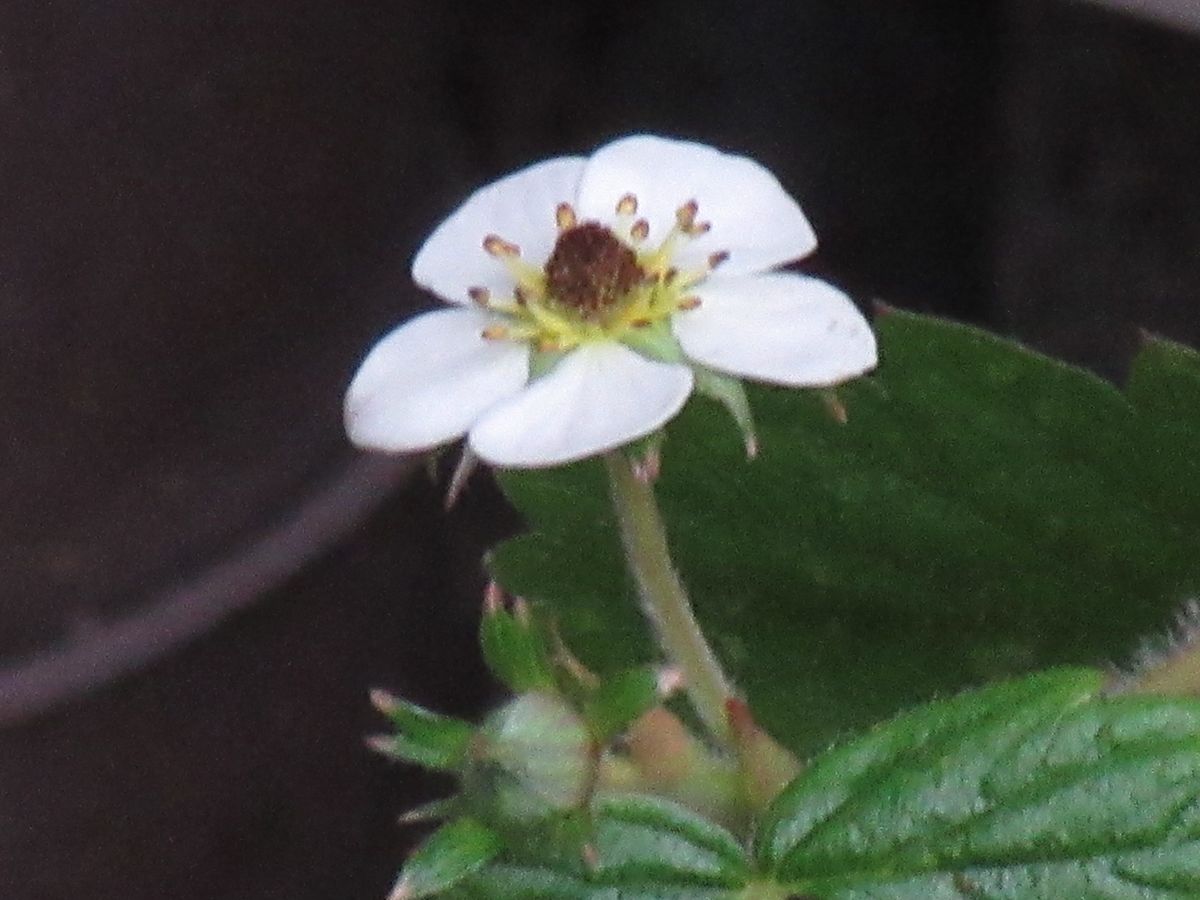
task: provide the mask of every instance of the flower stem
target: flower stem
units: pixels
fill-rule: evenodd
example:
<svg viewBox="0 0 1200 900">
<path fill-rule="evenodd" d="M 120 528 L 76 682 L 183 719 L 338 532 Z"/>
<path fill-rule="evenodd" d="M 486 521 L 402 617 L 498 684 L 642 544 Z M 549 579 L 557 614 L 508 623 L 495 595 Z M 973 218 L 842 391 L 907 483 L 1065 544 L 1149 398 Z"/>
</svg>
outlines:
<svg viewBox="0 0 1200 900">
<path fill-rule="evenodd" d="M 711 734 L 723 745 L 730 744 L 731 734 L 725 711 L 726 701 L 734 694 L 731 684 L 706 640 L 693 613 L 689 599 L 670 557 L 664 525 L 654 495 L 653 487 L 637 477 L 627 456 L 620 450 L 604 455 L 628 565 L 637 584 L 644 611 L 652 624 L 659 643 L 670 661 L 681 670 L 689 697 L 696 712 Z"/>
</svg>

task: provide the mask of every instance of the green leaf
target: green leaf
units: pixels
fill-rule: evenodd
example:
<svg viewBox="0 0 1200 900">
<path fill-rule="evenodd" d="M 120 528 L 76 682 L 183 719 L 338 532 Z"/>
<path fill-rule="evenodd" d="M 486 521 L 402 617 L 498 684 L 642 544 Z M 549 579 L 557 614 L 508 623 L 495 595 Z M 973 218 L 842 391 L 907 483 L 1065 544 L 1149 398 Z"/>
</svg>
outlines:
<svg viewBox="0 0 1200 900">
<path fill-rule="evenodd" d="M 406 865 L 396 886 L 390 896 L 392 900 L 413 900 L 438 894 L 461 882 L 490 862 L 501 850 L 501 841 L 494 832 L 472 819 L 462 818 L 445 824 L 430 836 L 415 852 Z"/>
<path fill-rule="evenodd" d="M 585 855 L 584 842 L 576 843 L 572 860 L 549 861 L 541 844 L 478 872 L 463 885 L 463 897 L 493 900 L 696 900 L 732 900 L 748 882 L 748 865 L 745 852 L 732 834 L 675 804 L 650 797 L 607 797 L 596 802 L 591 828 L 586 830 L 588 848 Z M 593 861 L 584 865 L 585 856 Z"/>
<path fill-rule="evenodd" d="M 1200 701 L 1136 697 L 1101 698 L 1102 674 L 1085 669 L 1041 674 L 930 704 L 904 715 L 821 757 L 776 800 L 761 824 L 755 847 L 761 869 L 792 891 L 829 900 L 962 897 L 1013 898 L 1169 898 L 1200 895 Z"/>
<path fill-rule="evenodd" d="M 598 864 L 589 877 L 594 883 L 631 888 L 635 886 L 656 887 L 734 888 L 746 884 L 748 868 L 744 851 L 737 840 L 726 830 L 672 802 L 649 797 L 629 796 L 603 799 L 597 803 L 594 842 Z"/>
<path fill-rule="evenodd" d="M 1092 375 L 976 329 L 896 311 L 877 318 L 882 363 L 876 374 L 838 388 L 849 421 L 841 425 L 819 392 L 750 387 L 761 450 L 750 463 L 721 406 L 699 397 L 668 427 L 659 492 L 676 562 L 706 631 L 766 729 L 802 753 L 816 751 L 836 737 L 924 701 L 975 684 L 1051 666 L 1121 660 L 1143 635 L 1165 629 L 1181 601 L 1200 592 L 1200 451 L 1200 361 L 1192 350 L 1151 340 L 1138 359 L 1128 394 Z M 491 564 L 498 581 L 552 613 L 570 646 L 601 675 L 657 658 L 624 567 L 601 464 L 591 461 L 560 469 L 501 473 L 502 483 L 533 531 L 496 549 Z"/>
<path fill-rule="evenodd" d="M 752 410 L 743 383 L 737 379 L 699 366 L 693 368 L 695 379 L 695 387 L 697 392 L 723 405 L 740 431 L 748 456 L 754 456 L 757 451 L 757 438 Z"/>
<path fill-rule="evenodd" d="M 390 719 L 396 730 L 396 734 L 372 739 L 371 746 L 384 754 L 431 769 L 443 771 L 457 771 L 466 759 L 474 731 L 471 725 L 464 721 L 432 712 L 416 704 L 382 691 L 374 691 L 372 697 L 375 707 Z"/>
<path fill-rule="evenodd" d="M 468 880 L 457 890 L 447 896 L 449 900 L 589 900 L 591 888 L 580 879 L 547 869 L 499 864 L 489 867 Z"/>
</svg>

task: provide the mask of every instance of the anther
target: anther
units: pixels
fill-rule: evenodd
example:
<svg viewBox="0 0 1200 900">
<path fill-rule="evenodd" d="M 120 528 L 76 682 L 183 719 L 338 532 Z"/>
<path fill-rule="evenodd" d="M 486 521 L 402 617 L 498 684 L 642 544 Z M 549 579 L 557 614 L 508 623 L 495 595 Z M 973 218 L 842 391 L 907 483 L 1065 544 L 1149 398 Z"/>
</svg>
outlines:
<svg viewBox="0 0 1200 900">
<path fill-rule="evenodd" d="M 631 326 L 637 328 L 645 328 L 650 326 L 653 322 L 648 318 L 639 318 L 631 321 Z"/>
<path fill-rule="evenodd" d="M 708 260 L 709 269 L 715 269 L 729 259 L 730 255 L 729 251 L 718 251 L 709 255 Z"/>
<path fill-rule="evenodd" d="M 698 213 L 698 203 L 694 200 L 690 200 L 676 210 L 676 221 L 680 230 L 689 234 L 695 223 L 695 218 Z"/>
<path fill-rule="evenodd" d="M 573 208 L 569 203 L 559 203 L 556 209 L 556 223 L 559 231 L 566 231 L 576 226 L 577 222 L 577 217 Z"/>
<path fill-rule="evenodd" d="M 482 330 L 481 335 L 485 340 L 501 340 L 506 339 L 509 335 L 509 329 L 503 325 L 499 324 L 494 324 L 488 326 Z"/>
<path fill-rule="evenodd" d="M 490 293 L 487 288 L 479 287 L 469 287 L 467 293 L 472 302 L 482 307 L 488 307 L 490 300 Z"/>
<path fill-rule="evenodd" d="M 663 285 L 669 285 L 679 276 L 679 270 L 675 267 L 669 267 L 663 276 Z"/>
<path fill-rule="evenodd" d="M 707 233 L 711 230 L 711 222 L 706 221 L 695 223 L 688 226 L 685 230 L 688 235 L 692 237 L 697 237 Z"/>
<path fill-rule="evenodd" d="M 640 243 L 648 238 L 649 232 L 649 222 L 645 219 L 639 219 L 633 223 L 630 229 L 630 235 L 633 240 Z"/>
<path fill-rule="evenodd" d="M 529 290 L 523 285 L 516 285 L 514 288 L 514 300 L 518 306 L 525 306 L 529 303 L 530 294 Z"/>
<path fill-rule="evenodd" d="M 616 211 L 617 215 L 632 216 L 636 214 L 638 207 L 638 202 L 636 196 L 631 193 L 625 193 L 619 200 L 616 206 Z"/>
<path fill-rule="evenodd" d="M 516 257 L 520 255 L 520 247 L 494 234 L 490 234 L 483 240 L 483 249 L 490 255 L 497 258 Z"/>
<path fill-rule="evenodd" d="M 693 310 L 701 306 L 702 302 L 700 298 L 696 296 L 687 296 L 679 300 L 677 304 L 677 309 L 684 311 Z"/>
</svg>

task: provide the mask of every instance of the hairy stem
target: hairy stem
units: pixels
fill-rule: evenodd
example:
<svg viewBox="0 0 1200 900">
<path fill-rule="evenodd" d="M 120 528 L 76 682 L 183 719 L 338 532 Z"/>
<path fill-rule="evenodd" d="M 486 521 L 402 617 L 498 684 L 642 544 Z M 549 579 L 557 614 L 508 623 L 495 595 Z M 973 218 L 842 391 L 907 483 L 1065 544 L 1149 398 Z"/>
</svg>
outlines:
<svg viewBox="0 0 1200 900">
<path fill-rule="evenodd" d="M 1175 653 L 1137 676 L 1122 692 L 1166 696 L 1200 696 L 1200 647 L 1190 646 L 1181 652 Z"/>
<path fill-rule="evenodd" d="M 733 689 L 695 619 L 688 596 L 671 560 L 665 530 L 652 487 L 637 477 L 629 460 L 623 452 L 615 451 L 605 455 L 613 500 L 628 564 L 637 584 L 644 611 L 651 622 L 660 645 L 670 661 L 681 670 L 690 700 L 698 715 L 712 735 L 723 745 L 730 744 L 731 734 L 725 711 L 726 702 L 733 694 Z"/>
</svg>

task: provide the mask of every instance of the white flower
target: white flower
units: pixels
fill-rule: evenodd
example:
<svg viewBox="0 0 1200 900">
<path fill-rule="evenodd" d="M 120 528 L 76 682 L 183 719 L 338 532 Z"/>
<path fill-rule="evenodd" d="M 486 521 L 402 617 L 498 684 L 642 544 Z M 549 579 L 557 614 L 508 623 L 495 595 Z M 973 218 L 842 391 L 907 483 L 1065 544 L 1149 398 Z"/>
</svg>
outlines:
<svg viewBox="0 0 1200 900">
<path fill-rule="evenodd" d="M 866 321 L 845 294 L 817 279 L 774 270 L 813 251 L 817 241 L 804 214 L 771 173 L 756 162 L 694 143 L 635 135 L 603 146 L 589 158 L 567 157 L 540 162 L 478 190 L 431 234 L 413 261 L 413 279 L 452 305 L 403 323 L 374 346 L 351 383 L 344 408 L 350 440 L 363 447 L 393 452 L 423 451 L 466 435 L 475 454 L 497 466 L 531 467 L 555 465 L 607 451 L 654 432 L 678 412 L 696 385 L 730 384 L 716 372 L 788 386 L 831 386 L 875 367 L 876 341 Z"/>
</svg>

